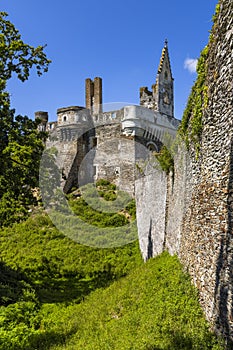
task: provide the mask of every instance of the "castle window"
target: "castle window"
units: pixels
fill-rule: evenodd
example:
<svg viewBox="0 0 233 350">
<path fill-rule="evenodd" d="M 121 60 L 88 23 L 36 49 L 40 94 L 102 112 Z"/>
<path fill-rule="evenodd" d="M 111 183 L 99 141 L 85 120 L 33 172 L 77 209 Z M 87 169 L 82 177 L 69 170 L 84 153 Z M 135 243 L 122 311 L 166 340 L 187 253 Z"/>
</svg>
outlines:
<svg viewBox="0 0 233 350">
<path fill-rule="evenodd" d="M 97 146 L 97 137 L 91 137 L 90 139 L 89 148 L 91 149 Z"/>
<path fill-rule="evenodd" d="M 168 74 L 166 70 L 164 74 L 165 79 L 169 78 L 168 77 Z"/>
<path fill-rule="evenodd" d="M 120 167 L 116 167 L 115 171 L 115 175 L 118 176 L 120 175 Z"/>
<path fill-rule="evenodd" d="M 67 120 L 67 116 L 63 116 L 63 122 L 66 122 Z"/>
<path fill-rule="evenodd" d="M 158 148 L 156 144 L 152 142 L 148 142 L 150 143 L 147 143 L 147 147 L 149 151 L 154 152 L 158 152 Z"/>
<path fill-rule="evenodd" d="M 92 146 L 95 147 L 97 146 L 97 137 L 93 137 L 92 142 Z"/>
</svg>

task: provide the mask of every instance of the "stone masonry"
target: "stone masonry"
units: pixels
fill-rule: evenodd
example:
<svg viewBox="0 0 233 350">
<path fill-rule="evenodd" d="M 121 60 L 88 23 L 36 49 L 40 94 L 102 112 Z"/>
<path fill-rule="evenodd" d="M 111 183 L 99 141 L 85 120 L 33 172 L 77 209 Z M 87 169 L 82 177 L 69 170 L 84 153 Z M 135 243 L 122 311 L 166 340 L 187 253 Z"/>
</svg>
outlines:
<svg viewBox="0 0 233 350">
<path fill-rule="evenodd" d="M 172 254 L 177 254 L 190 274 L 200 293 L 200 301 L 207 318 L 212 324 L 214 329 L 223 335 L 229 344 L 233 339 L 233 232 L 232 228 L 233 220 L 233 88 L 232 80 L 233 74 L 233 0 L 219 0 L 219 12 L 214 24 L 209 44 L 208 69 L 206 83 L 208 94 L 208 103 L 202 117 L 203 128 L 198 158 L 191 143 L 188 151 L 180 140 L 178 144 L 178 150 L 175 156 L 175 165 L 174 174 L 170 174 L 163 182 L 164 190 L 161 194 L 161 188 L 157 188 L 156 184 L 160 183 L 164 176 L 155 168 L 153 176 L 149 175 L 136 181 L 137 221 L 145 223 L 139 226 L 140 245 L 145 259 L 148 255 L 148 247 L 153 247 L 152 257 L 165 248 Z M 151 202 L 158 197 L 158 205 L 151 206 Z M 160 222 L 150 226 L 159 218 Z M 153 189 L 150 194 L 149 188 Z M 147 207 L 151 208 L 148 213 Z M 161 215 L 161 206 L 163 211 Z"/>
<path fill-rule="evenodd" d="M 153 95 L 156 104 L 151 108 L 141 101 L 141 106 L 126 106 L 118 110 L 104 112 L 102 104 L 102 79 L 97 77 L 92 80 L 90 78 L 86 79 L 86 107 L 74 106 L 57 109 L 57 122 L 48 122 L 48 114 L 44 112 L 36 112 L 35 116 L 41 119 L 40 129 L 46 130 L 50 133 L 47 142 L 47 147 L 55 147 L 57 151 L 57 164 L 61 174 L 61 186 L 66 193 L 74 187 L 78 187 L 88 182 L 93 182 L 101 178 L 106 179 L 116 184 L 119 189 L 126 191 L 134 197 L 135 191 L 135 166 L 141 158 L 145 159 L 148 155 L 148 151 L 154 151 L 158 152 L 161 148 L 167 135 L 174 139 L 179 122 L 173 115 L 173 81 L 168 51 L 167 42 L 165 42 L 160 61 L 156 81 L 158 93 Z"/>
</svg>

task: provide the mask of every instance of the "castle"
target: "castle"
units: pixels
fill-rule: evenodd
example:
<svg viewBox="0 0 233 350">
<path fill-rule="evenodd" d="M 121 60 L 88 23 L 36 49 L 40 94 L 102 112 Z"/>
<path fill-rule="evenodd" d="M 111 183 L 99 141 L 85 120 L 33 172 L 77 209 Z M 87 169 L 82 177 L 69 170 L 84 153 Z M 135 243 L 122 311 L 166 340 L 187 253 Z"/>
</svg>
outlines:
<svg viewBox="0 0 233 350">
<path fill-rule="evenodd" d="M 157 73 L 156 80 L 152 87 L 152 92 L 146 87 L 140 87 L 140 105 L 134 105 L 126 106 L 120 109 L 109 111 L 103 111 L 102 79 L 97 76 L 94 80 L 86 79 L 86 107 L 74 106 L 57 109 L 57 122 L 48 122 L 48 112 L 36 112 L 35 117 L 41 119 L 40 130 L 49 131 L 49 137 L 47 141 L 47 147 L 56 147 L 59 153 L 58 162 L 61 173 L 61 184 L 65 193 L 69 192 L 73 186 L 78 187 L 87 182 L 92 182 L 100 178 L 104 178 L 113 182 L 122 190 L 134 195 L 135 165 L 139 159 L 146 157 L 148 151 L 159 151 L 164 142 L 166 135 L 175 136 L 179 121 L 174 118 L 174 101 L 173 80 L 168 50 L 167 40 L 165 41 Z"/>
<path fill-rule="evenodd" d="M 199 291 L 199 299 L 207 319 L 211 322 L 213 329 L 225 337 L 232 349 L 233 339 L 233 119 L 233 105 L 232 101 L 233 91 L 232 79 L 233 71 L 232 51 L 233 35 L 233 0 L 219 0 L 209 43 L 206 49 L 206 59 L 199 76 L 203 81 L 202 92 L 196 84 L 191 92 L 201 98 L 201 131 L 199 137 L 199 153 L 197 158 L 192 139 L 188 149 L 181 139 L 174 160 L 174 170 L 172 176 L 152 166 L 148 163 L 141 177 L 135 178 L 135 163 L 141 157 L 139 144 L 144 150 L 159 150 L 165 139 L 165 134 L 175 135 L 179 121 L 173 117 L 173 82 L 167 44 L 164 46 L 155 83 L 150 92 L 147 87 L 140 88 L 140 106 L 128 106 L 109 112 L 104 112 L 101 107 L 102 101 L 101 78 L 86 81 L 86 108 L 74 107 L 58 109 L 58 123 L 48 123 L 48 113 L 38 111 L 35 116 L 41 119 L 41 130 L 51 130 L 48 145 L 57 147 L 60 155 L 60 167 L 63 180 L 64 192 L 68 192 L 73 184 L 80 185 L 85 176 L 91 180 L 102 177 L 109 178 L 122 188 L 135 195 L 137 210 L 137 226 L 141 252 L 145 260 L 167 249 L 170 254 L 177 254 L 183 265 L 189 273 L 193 282 Z M 192 104 L 187 125 L 187 134 L 192 134 L 197 106 Z M 84 162 L 87 154 L 91 154 L 90 161 Z"/>
</svg>

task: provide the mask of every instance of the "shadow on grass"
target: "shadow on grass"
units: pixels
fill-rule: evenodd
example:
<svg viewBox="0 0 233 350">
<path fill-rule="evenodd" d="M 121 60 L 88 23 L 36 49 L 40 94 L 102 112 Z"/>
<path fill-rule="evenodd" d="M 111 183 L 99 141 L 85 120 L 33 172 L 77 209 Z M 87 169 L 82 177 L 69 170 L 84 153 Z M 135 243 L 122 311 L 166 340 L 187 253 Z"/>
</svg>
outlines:
<svg viewBox="0 0 233 350">
<path fill-rule="evenodd" d="M 142 347 L 142 350 L 184 350 L 201 349 L 205 350 L 209 349 L 210 350 L 214 348 L 213 342 L 212 342 L 207 335 L 207 339 L 203 339 L 198 343 L 196 339 L 189 337 L 180 333 L 176 333 L 171 336 L 169 340 L 169 344 L 163 346 L 159 346 L 147 344 Z M 29 347 L 22 350 L 29 350 L 33 349 L 44 350 L 49 350 L 50 346 L 57 345 L 64 345 L 64 349 L 71 336 L 77 332 L 77 328 L 74 328 L 68 333 L 64 335 L 64 334 L 52 332 L 46 332 L 43 334 L 38 335 L 34 335 L 31 339 Z M 107 345 L 102 349 L 106 349 L 108 344 Z M 93 350 L 96 348 L 93 346 Z M 121 350 L 127 350 L 126 348 Z"/>
<path fill-rule="evenodd" d="M 207 333 L 206 338 L 201 339 L 193 338 L 183 334 L 181 332 L 177 332 L 177 333 L 170 335 L 168 335 L 169 340 L 169 344 L 163 346 L 149 345 L 149 344 L 144 347 L 143 350 L 184 350 L 201 349 L 205 350 L 210 349 L 208 350 L 215 349 L 221 349 L 218 347 L 216 348 L 215 345 L 218 344 L 216 339 L 216 341 L 215 341 L 211 333 Z"/>
<path fill-rule="evenodd" d="M 84 278 L 83 276 L 56 279 L 52 278 L 44 278 L 39 285 L 35 286 L 37 294 L 41 303 L 59 303 L 63 302 L 67 303 L 72 302 L 80 302 L 91 292 L 98 288 L 105 287 L 111 284 L 114 280 L 114 276 L 108 271 L 103 271 L 95 274 L 91 277 Z"/>
<path fill-rule="evenodd" d="M 47 331 L 43 333 L 35 334 L 33 334 L 30 338 L 28 342 L 28 345 L 23 347 L 17 350 L 35 350 L 33 349 L 42 350 L 46 350 L 50 349 L 50 347 L 57 345 L 64 345 L 65 347 L 65 341 L 71 337 L 75 332 L 76 334 L 76 329 L 74 329 L 69 332 L 65 334 L 60 333 L 53 331 Z"/>
<path fill-rule="evenodd" d="M 24 292 L 24 291 L 32 289 L 32 287 L 29 280 L 25 274 L 18 269 L 16 270 L 13 269 L 7 265 L 2 261 L 0 261 L 0 306 L 6 306 L 10 304 L 14 303 L 21 299 Z"/>
</svg>

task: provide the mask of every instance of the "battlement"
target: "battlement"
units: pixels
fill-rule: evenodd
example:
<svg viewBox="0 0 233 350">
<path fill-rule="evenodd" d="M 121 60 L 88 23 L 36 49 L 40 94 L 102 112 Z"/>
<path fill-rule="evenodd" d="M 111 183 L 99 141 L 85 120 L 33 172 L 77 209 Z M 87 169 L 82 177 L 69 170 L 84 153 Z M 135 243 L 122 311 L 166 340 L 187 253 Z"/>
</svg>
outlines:
<svg viewBox="0 0 233 350">
<path fill-rule="evenodd" d="M 140 98 L 144 95 L 142 94 L 152 95 L 152 92 L 148 90 L 148 87 L 140 87 Z"/>
<path fill-rule="evenodd" d="M 35 116 L 41 119 L 40 130 L 48 131 L 49 135 L 46 143 L 46 147 L 55 147 L 58 151 L 58 163 L 62 174 L 61 186 L 66 193 L 73 186 L 80 186 L 79 174 L 86 181 L 101 178 L 105 178 L 115 183 L 121 189 L 134 195 L 135 165 L 136 159 L 141 156 L 137 152 L 139 144 L 147 152 L 160 150 L 165 140 L 165 135 L 170 134 L 171 139 L 175 136 L 179 122 L 173 116 L 173 80 L 171 74 L 167 45 L 163 50 L 160 62 L 161 70 L 150 92 L 146 86 L 140 88 L 140 106 L 136 105 L 123 106 L 119 104 L 119 109 L 104 112 L 102 108 L 102 79 L 96 76 L 93 80 L 89 78 L 85 80 L 85 92 L 86 106 L 70 106 L 57 109 L 57 122 L 48 122 L 48 113 L 42 111 L 36 112 Z M 94 157 L 84 172 L 80 170 L 82 162 L 88 155 L 91 151 Z"/>
<path fill-rule="evenodd" d="M 72 106 L 68 107 L 65 107 L 57 109 L 57 125 L 60 126 L 66 126 L 70 124 L 84 123 L 84 124 L 92 122 L 91 113 L 90 115 L 90 110 L 86 109 L 86 108 L 78 106 Z"/>
<path fill-rule="evenodd" d="M 39 111 L 35 112 L 35 120 L 40 120 L 40 125 L 39 123 L 38 129 L 41 131 L 46 131 L 48 121 L 49 117 L 48 116 L 48 112 L 42 111 Z"/>
<path fill-rule="evenodd" d="M 93 121 L 96 126 L 100 125 L 101 124 L 107 124 L 120 123 L 122 119 L 122 109 L 120 110 L 115 110 L 101 113 L 97 115 L 93 115 Z"/>
</svg>

